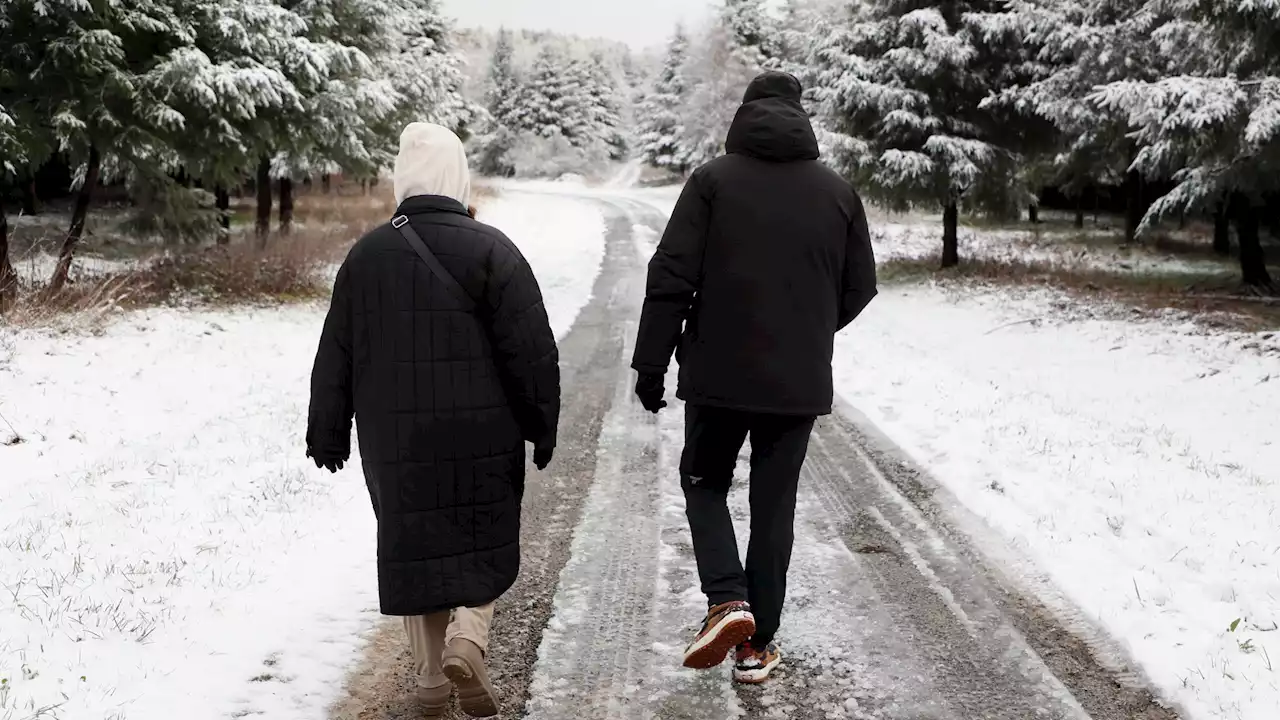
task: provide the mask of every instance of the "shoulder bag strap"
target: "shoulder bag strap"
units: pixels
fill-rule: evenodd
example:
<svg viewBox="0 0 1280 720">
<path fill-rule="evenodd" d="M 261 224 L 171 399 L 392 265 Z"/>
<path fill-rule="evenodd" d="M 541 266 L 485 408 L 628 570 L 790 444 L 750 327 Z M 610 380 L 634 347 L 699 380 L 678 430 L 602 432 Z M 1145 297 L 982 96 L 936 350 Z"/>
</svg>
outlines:
<svg viewBox="0 0 1280 720">
<path fill-rule="evenodd" d="M 392 220 L 392 226 L 399 231 L 431 271 L 462 304 L 464 310 L 470 312 L 476 310 L 476 303 L 456 279 L 453 275 L 448 272 L 424 242 L 420 236 L 410 225 L 407 216 L 401 215 Z"/>
</svg>

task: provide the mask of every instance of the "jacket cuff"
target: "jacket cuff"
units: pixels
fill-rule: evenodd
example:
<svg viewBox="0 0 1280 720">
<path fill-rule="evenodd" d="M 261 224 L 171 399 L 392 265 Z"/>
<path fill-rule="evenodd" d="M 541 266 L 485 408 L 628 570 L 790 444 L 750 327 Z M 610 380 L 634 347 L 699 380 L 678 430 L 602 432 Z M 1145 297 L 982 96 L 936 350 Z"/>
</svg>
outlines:
<svg viewBox="0 0 1280 720">
<path fill-rule="evenodd" d="M 651 364 L 641 362 L 637 360 L 632 363 L 632 369 L 643 375 L 653 375 L 664 376 L 668 373 L 669 366 L 662 366 Z"/>
<path fill-rule="evenodd" d="M 307 440 L 308 455 L 322 459 L 339 459 L 345 461 L 350 458 L 350 428 L 345 432 L 317 432 L 309 433 Z"/>
</svg>

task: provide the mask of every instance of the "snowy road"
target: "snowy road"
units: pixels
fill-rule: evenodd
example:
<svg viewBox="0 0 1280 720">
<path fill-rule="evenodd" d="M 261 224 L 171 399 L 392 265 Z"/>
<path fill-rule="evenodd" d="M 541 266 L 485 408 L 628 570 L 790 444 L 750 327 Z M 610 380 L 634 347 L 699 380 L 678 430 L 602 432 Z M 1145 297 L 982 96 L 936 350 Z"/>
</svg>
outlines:
<svg viewBox="0 0 1280 720">
<path fill-rule="evenodd" d="M 596 196 L 581 201 L 602 203 L 608 220 L 605 256 L 593 296 L 562 343 L 566 402 L 560 453 L 551 475 L 531 477 L 525 506 L 524 569 L 517 587 L 498 604 L 491 658 L 495 680 L 505 696 L 506 718 L 717 720 L 738 717 L 948 720 L 1005 719 L 1161 720 L 1176 717 L 1153 703 L 1130 672 L 1099 667 L 1085 644 L 1059 625 L 1054 613 L 1002 585 L 1001 576 L 945 518 L 931 484 L 853 410 L 819 423 L 803 479 L 789 602 L 780 639 L 790 658 L 785 671 L 763 688 L 733 687 L 727 672 L 691 673 L 679 668 L 680 651 L 703 611 L 676 469 L 682 434 L 679 404 L 655 419 L 631 401 L 628 362 L 642 295 L 644 260 L 665 220 L 659 212 L 622 196 Z M 375 638 L 334 720 L 416 717 L 409 703 L 408 658 L 397 626 L 388 622 Z M 731 501 L 746 541 L 747 485 L 740 481 Z"/>
</svg>

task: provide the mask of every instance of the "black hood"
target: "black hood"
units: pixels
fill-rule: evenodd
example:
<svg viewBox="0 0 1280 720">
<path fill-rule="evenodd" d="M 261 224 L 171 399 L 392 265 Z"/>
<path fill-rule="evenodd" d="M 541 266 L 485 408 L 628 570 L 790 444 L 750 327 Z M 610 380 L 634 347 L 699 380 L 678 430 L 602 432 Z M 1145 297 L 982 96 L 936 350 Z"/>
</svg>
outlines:
<svg viewBox="0 0 1280 720">
<path fill-rule="evenodd" d="M 801 104 L 802 86 L 798 79 L 787 73 L 767 72 L 757 77 L 748 87 L 743 102 L 728 133 L 725 150 L 732 154 L 742 154 L 772 162 L 787 162 L 817 159 L 820 155 L 817 140 L 808 115 Z"/>
</svg>

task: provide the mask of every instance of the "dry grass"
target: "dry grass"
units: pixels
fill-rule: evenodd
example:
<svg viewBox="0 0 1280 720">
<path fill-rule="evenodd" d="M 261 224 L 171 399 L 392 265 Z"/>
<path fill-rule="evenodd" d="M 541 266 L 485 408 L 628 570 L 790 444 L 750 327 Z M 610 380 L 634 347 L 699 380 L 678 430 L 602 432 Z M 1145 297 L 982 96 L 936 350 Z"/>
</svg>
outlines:
<svg viewBox="0 0 1280 720">
<path fill-rule="evenodd" d="M 391 218 L 396 208 L 393 194 L 389 185 L 380 185 L 367 195 L 329 194 L 315 193 L 299 196 L 295 208 L 295 222 L 302 228 L 322 227 L 327 228 L 344 228 L 364 232 L 385 222 Z"/>
<path fill-rule="evenodd" d="M 73 280 L 61 293 L 51 294 L 43 281 L 20 284 L 16 302 L 4 316 L 3 323 L 18 326 L 55 326 L 70 322 L 89 327 L 118 310 L 148 306 L 280 302 L 319 298 L 328 294 L 329 268 L 342 259 L 353 240 L 390 218 L 395 205 L 387 192 L 363 196 L 342 194 L 301 196 L 295 207 L 295 227 L 290 234 L 273 233 L 262 245 L 249 228 L 234 228 L 230 244 L 174 248 L 153 247 L 127 270 L 112 271 Z"/>
<path fill-rule="evenodd" d="M 251 224 L 234 223 L 231 241 L 228 245 L 193 247 L 131 247 L 129 254 L 135 261 L 129 269 L 99 274 L 71 281 L 62 292 L 51 296 L 43 282 L 20 284 L 16 303 L 0 320 L 0 324 L 19 326 L 57 326 L 69 322 L 90 327 L 119 310 L 151 306 L 286 302 L 327 297 L 333 264 L 340 263 L 354 240 L 391 218 L 396 208 L 389 184 L 381 184 L 364 195 L 358 188 L 337 188 L 331 193 L 312 192 L 296 198 L 293 231 L 286 235 L 272 233 L 264 247 L 253 234 Z M 497 195 L 496 190 L 478 185 L 474 190 L 474 204 L 480 206 Z M 235 217 L 242 218 L 252 215 L 252 205 L 233 206 Z M 91 237 L 85 249 L 102 250 L 93 246 Z"/>
<path fill-rule="evenodd" d="M 1201 274 L 1147 272 L 1143 273 L 1119 273 L 1079 268 L 1069 268 L 1028 261 L 968 261 L 955 268 L 940 271 L 938 258 L 888 261 L 880 267 L 880 279 L 886 283 L 909 283 L 927 280 L 945 283 L 979 283 L 1000 286 L 1041 287 L 1054 289 L 1085 300 L 1101 300 L 1144 311 L 1180 310 L 1196 313 L 1206 324 L 1247 331 L 1280 330 L 1280 299 L 1242 287 L 1235 273 Z"/>
</svg>

